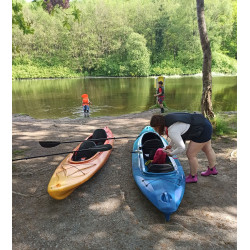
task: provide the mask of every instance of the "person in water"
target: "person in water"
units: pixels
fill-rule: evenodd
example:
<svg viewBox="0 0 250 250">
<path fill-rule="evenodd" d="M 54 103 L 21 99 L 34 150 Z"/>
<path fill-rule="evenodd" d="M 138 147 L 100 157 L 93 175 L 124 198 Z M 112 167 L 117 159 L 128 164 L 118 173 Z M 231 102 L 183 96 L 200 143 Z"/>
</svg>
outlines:
<svg viewBox="0 0 250 250">
<path fill-rule="evenodd" d="M 89 104 L 92 104 L 89 99 L 87 94 L 83 94 L 82 96 L 83 100 L 82 98 L 82 104 L 84 113 L 89 113 Z"/>
<path fill-rule="evenodd" d="M 160 135 L 163 135 L 165 129 L 166 134 L 171 140 L 170 144 L 163 151 L 167 153 L 168 156 L 171 156 L 179 154 L 185 151 L 185 141 L 188 140 L 190 141 L 186 153 L 189 162 L 190 168 L 190 174 L 186 178 L 186 183 L 194 183 L 198 181 L 197 171 L 198 169 L 198 164 L 197 155 L 201 150 L 205 153 L 208 160 L 209 165 L 206 171 L 201 172 L 201 176 L 217 175 L 218 173 L 215 166 L 216 162 L 216 156 L 214 151 L 211 145 L 212 127 L 211 123 L 202 114 L 178 113 L 170 113 L 165 116 L 161 115 L 153 115 L 150 122 L 150 126 L 154 128 Z"/>
<path fill-rule="evenodd" d="M 159 81 L 158 84 L 157 94 L 153 95 L 158 98 L 158 102 L 160 106 L 161 112 L 162 113 L 164 113 L 163 100 L 164 102 L 164 91 L 163 82 L 161 81 Z"/>
</svg>

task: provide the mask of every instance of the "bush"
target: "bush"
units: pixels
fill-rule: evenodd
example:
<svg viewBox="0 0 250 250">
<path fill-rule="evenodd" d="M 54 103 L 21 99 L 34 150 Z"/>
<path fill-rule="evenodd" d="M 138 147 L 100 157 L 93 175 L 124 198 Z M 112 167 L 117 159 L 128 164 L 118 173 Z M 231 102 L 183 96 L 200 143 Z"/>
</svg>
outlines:
<svg viewBox="0 0 250 250">
<path fill-rule="evenodd" d="M 35 78 L 58 78 L 69 77 L 69 78 L 78 77 L 82 75 L 78 74 L 70 69 L 66 67 L 61 66 L 47 67 L 42 67 L 35 65 L 13 65 L 12 70 L 12 78 L 15 79 Z"/>
<path fill-rule="evenodd" d="M 213 131 L 214 135 L 218 136 L 227 135 L 235 135 L 237 130 L 236 127 L 236 123 L 237 118 L 236 115 L 235 115 L 231 117 L 227 115 L 223 115 L 217 114 L 211 121 L 211 123 L 213 127 Z"/>
<path fill-rule="evenodd" d="M 125 46 L 127 59 L 126 57 L 126 66 L 128 70 L 128 74 L 131 76 L 148 76 L 150 71 L 150 54 L 146 46 L 146 40 L 142 35 L 132 32 L 129 36 L 126 44 Z"/>
<path fill-rule="evenodd" d="M 228 73 L 236 73 L 237 71 L 237 63 L 236 59 L 232 58 L 228 56 L 218 52 L 214 52 L 212 55 L 212 70 L 213 72 Z"/>
</svg>

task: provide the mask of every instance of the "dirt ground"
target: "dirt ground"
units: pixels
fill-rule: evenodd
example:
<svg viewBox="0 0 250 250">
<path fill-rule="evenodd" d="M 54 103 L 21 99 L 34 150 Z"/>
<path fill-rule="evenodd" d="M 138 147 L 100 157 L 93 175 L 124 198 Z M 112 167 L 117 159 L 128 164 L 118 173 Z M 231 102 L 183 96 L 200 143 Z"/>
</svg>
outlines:
<svg viewBox="0 0 250 250">
<path fill-rule="evenodd" d="M 115 140 L 114 149 L 108 161 L 96 175 L 77 189 L 65 200 L 58 201 L 51 198 L 47 192 L 47 185 L 55 169 L 66 155 L 55 156 L 24 161 L 13 162 L 13 204 L 13 232 L 13 249 L 156 249 L 236 249 L 237 245 L 237 145 L 236 138 L 222 137 L 213 141 L 213 147 L 217 155 L 217 168 L 219 172 L 218 176 L 200 177 L 197 184 L 188 184 L 181 204 L 177 212 L 172 215 L 169 222 L 165 222 L 164 215 L 160 212 L 145 198 L 136 185 L 132 176 L 131 153 L 133 139 Z M 86 118 L 50 120 L 38 120 L 25 116 L 13 115 L 13 158 L 26 157 L 68 151 L 72 150 L 77 144 L 62 144 L 54 148 L 48 149 L 43 148 L 38 144 L 38 140 L 59 140 L 63 141 L 84 139 L 91 132 L 98 128 L 109 126 L 115 136 L 137 136 L 144 126 L 148 125 L 151 115 L 157 111 L 148 111 L 138 114 L 125 115 L 118 117 Z M 178 156 L 186 174 L 190 172 L 185 154 Z M 199 156 L 200 172 L 206 169 L 207 162 L 202 152 Z"/>
</svg>

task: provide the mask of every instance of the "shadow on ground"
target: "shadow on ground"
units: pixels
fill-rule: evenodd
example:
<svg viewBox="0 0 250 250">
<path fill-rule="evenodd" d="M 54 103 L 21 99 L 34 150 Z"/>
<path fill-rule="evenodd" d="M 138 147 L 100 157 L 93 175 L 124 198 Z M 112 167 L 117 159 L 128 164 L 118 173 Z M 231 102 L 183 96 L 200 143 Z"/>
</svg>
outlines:
<svg viewBox="0 0 250 250">
<path fill-rule="evenodd" d="M 236 209 L 237 193 L 236 187 L 237 173 L 236 159 L 231 156 L 231 152 L 236 149 L 236 139 L 224 138 L 216 139 L 213 144 L 217 157 L 219 176 L 199 177 L 199 183 L 187 185 L 183 200 L 177 212 L 171 216 L 171 220 L 166 223 L 164 217 L 142 194 L 135 184 L 132 174 L 130 152 L 134 141 L 130 139 L 116 140 L 113 151 L 107 163 L 94 177 L 74 191 L 69 197 L 61 201 L 54 200 L 47 194 L 47 185 L 55 169 L 66 155 L 35 159 L 13 163 L 13 249 L 156 249 L 236 249 L 237 213 Z M 137 136 L 144 126 L 148 125 L 152 112 L 116 117 L 85 119 L 36 120 L 28 117 L 13 117 L 13 151 L 21 154 L 14 157 L 41 155 L 72 150 L 78 144 L 63 144 L 51 149 L 41 148 L 38 144 L 38 140 L 67 140 L 85 138 L 93 129 L 109 126 L 116 137 L 121 136 Z M 200 166 L 199 172 L 205 169 L 207 163 L 202 152 L 199 156 Z M 183 155 L 179 158 L 187 175 L 189 172 L 187 158 Z"/>
</svg>

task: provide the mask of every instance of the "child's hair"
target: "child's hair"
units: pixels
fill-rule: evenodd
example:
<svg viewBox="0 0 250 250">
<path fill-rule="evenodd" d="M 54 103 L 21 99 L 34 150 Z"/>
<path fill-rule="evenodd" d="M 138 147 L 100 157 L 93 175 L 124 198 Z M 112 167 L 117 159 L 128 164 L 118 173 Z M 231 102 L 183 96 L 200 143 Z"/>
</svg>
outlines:
<svg viewBox="0 0 250 250">
<path fill-rule="evenodd" d="M 150 126 L 153 127 L 158 127 L 159 129 L 159 134 L 162 135 L 164 134 L 165 120 L 164 116 L 162 115 L 153 115 L 151 118 L 150 122 Z"/>
<path fill-rule="evenodd" d="M 163 83 L 164 82 L 160 81 L 157 83 L 162 85 Z"/>
</svg>

